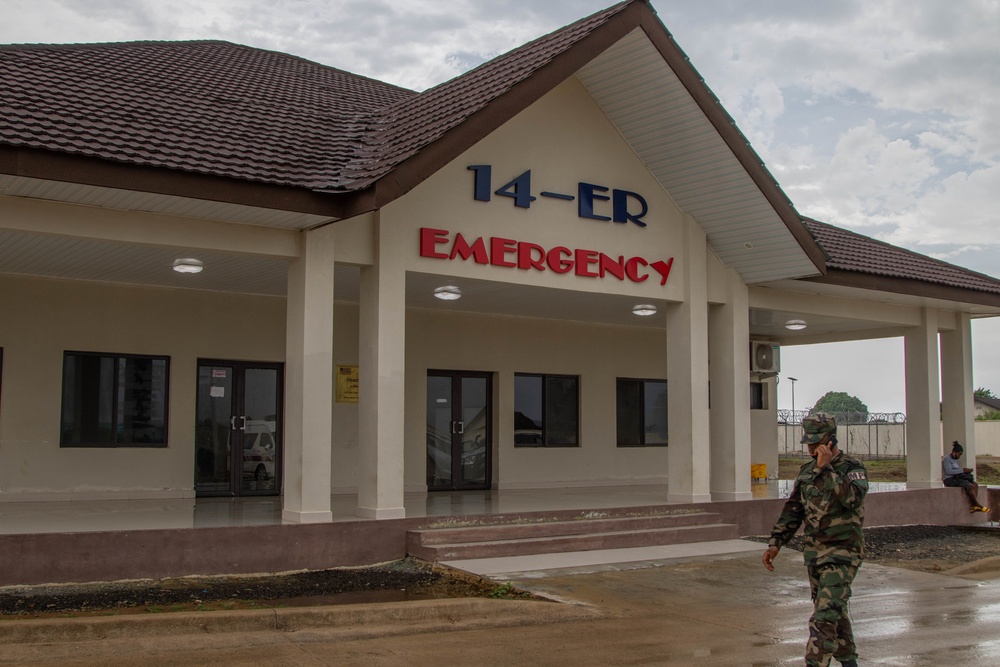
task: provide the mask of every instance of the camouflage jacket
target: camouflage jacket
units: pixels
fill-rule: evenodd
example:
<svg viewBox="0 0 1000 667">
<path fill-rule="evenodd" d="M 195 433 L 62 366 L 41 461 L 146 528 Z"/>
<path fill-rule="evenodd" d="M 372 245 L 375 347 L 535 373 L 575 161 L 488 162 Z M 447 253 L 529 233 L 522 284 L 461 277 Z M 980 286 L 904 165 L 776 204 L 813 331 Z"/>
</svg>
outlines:
<svg viewBox="0 0 1000 667">
<path fill-rule="evenodd" d="M 864 516 L 863 502 L 868 489 L 867 471 L 861 462 L 840 451 L 827 466 L 818 470 L 813 459 L 802 466 L 791 493 L 772 532 L 769 545 L 781 547 L 793 537 L 800 525 L 804 524 L 804 556 L 807 564 L 842 563 L 860 564 L 864 556 L 863 520 Z"/>
</svg>

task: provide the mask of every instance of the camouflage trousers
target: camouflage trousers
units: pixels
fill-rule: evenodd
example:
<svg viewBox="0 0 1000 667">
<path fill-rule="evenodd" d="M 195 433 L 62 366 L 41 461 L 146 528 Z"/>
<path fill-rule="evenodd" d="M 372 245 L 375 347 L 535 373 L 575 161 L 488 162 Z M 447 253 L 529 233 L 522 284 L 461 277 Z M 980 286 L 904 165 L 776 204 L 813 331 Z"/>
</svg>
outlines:
<svg viewBox="0 0 1000 667">
<path fill-rule="evenodd" d="M 805 655 L 806 665 L 810 667 L 827 667 L 833 657 L 841 663 L 858 659 L 849 614 L 849 602 L 851 594 L 851 586 L 859 566 L 845 563 L 827 563 L 807 566 L 814 612 L 809 621 L 810 633 Z"/>
</svg>

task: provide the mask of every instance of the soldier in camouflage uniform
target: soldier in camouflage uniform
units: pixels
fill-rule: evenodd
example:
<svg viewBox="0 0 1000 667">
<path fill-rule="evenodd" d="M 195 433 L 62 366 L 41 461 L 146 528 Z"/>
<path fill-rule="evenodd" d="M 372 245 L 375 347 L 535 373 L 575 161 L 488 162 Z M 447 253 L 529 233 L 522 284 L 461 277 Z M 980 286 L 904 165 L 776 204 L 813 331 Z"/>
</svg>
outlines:
<svg viewBox="0 0 1000 667">
<path fill-rule="evenodd" d="M 827 667 L 833 657 L 846 667 L 857 667 L 857 655 L 849 615 L 851 585 L 864 556 L 863 521 L 863 502 L 868 489 L 867 473 L 864 465 L 837 448 L 836 423 L 831 415 L 820 412 L 808 416 L 803 421 L 802 443 L 806 444 L 814 460 L 802 466 L 792 491 L 772 532 L 768 548 L 761 559 L 768 570 L 773 571 L 773 561 L 781 547 L 793 537 L 800 525 L 804 523 L 805 557 L 814 609 L 809 625 L 810 634 L 805 657 L 807 666 Z"/>
</svg>

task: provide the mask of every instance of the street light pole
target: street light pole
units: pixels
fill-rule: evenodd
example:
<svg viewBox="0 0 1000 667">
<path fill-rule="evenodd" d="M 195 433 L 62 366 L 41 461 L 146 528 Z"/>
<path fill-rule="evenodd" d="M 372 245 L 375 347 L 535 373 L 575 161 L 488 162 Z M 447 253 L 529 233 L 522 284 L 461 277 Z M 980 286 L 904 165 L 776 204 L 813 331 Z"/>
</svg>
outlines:
<svg viewBox="0 0 1000 667">
<path fill-rule="evenodd" d="M 788 378 L 791 383 L 791 418 L 793 426 L 793 435 L 794 433 L 794 425 L 797 421 L 795 413 L 795 406 L 794 391 L 795 383 L 799 379 L 792 377 Z M 786 427 L 786 434 L 787 432 L 787 425 Z"/>
<path fill-rule="evenodd" d="M 795 383 L 799 379 L 792 377 L 788 378 L 791 383 L 791 397 L 792 415 L 792 419 L 795 420 L 795 402 L 794 391 Z"/>
</svg>

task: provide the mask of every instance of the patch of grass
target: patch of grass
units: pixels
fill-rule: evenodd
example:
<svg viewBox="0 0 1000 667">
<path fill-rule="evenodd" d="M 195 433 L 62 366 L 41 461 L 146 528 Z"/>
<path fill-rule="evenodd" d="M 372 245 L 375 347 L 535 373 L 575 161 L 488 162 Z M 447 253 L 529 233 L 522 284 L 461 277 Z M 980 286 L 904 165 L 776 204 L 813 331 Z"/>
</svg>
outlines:
<svg viewBox="0 0 1000 667">
<path fill-rule="evenodd" d="M 907 478 L 905 459 L 869 459 L 864 461 L 871 482 L 905 482 Z M 1000 485 L 1000 457 L 986 456 L 977 457 L 976 474 L 977 480 L 980 484 L 989 485 Z M 805 458 L 797 457 L 779 458 L 779 479 L 792 480 L 796 478 L 802 465 L 806 462 Z"/>
</svg>

